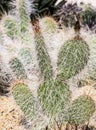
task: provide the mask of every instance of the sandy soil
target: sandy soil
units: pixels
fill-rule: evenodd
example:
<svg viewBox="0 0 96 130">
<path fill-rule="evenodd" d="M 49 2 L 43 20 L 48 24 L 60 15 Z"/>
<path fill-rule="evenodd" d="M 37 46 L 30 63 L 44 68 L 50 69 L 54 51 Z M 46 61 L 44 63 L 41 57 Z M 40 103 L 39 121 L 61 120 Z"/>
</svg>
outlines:
<svg viewBox="0 0 96 130">
<path fill-rule="evenodd" d="M 17 106 L 12 97 L 7 97 L 4 96 L 0 97 L 0 130 L 25 130 L 23 126 L 20 124 L 21 118 L 23 114 L 18 106 Z"/>
</svg>

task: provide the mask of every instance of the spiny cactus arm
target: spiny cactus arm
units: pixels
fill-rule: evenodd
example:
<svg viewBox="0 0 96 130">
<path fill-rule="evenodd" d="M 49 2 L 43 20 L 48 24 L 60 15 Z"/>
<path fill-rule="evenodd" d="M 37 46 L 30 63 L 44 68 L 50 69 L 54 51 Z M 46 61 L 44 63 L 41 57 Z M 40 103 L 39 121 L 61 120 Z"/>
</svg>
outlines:
<svg viewBox="0 0 96 130">
<path fill-rule="evenodd" d="M 9 16 L 7 16 L 4 21 L 4 24 L 5 32 L 7 35 L 8 36 L 12 39 L 16 39 L 20 37 L 19 34 L 20 36 L 19 27 L 15 18 L 11 16 L 7 17 Z"/>
<path fill-rule="evenodd" d="M 69 107 L 68 112 L 65 117 L 68 117 L 64 119 L 66 119 L 66 122 L 67 120 L 69 124 L 78 125 L 84 124 L 87 120 L 88 121 L 94 112 L 95 110 L 95 104 L 93 100 L 88 96 L 84 95 L 81 96 L 75 100 L 73 102 L 71 106 Z"/>
<path fill-rule="evenodd" d="M 61 49 L 58 56 L 58 75 L 56 76 L 60 77 L 65 80 L 71 78 L 73 76 L 74 76 L 82 70 L 87 63 L 89 58 L 90 53 L 88 45 L 84 42 L 86 41 L 80 40 L 72 39 L 74 40 L 70 40 L 65 43 Z"/>
<path fill-rule="evenodd" d="M 18 7 L 19 21 L 18 19 L 19 23 L 18 22 L 19 26 L 19 29 L 18 29 L 20 33 L 19 35 L 20 35 L 21 42 L 25 44 L 28 44 L 32 43 L 32 33 L 30 27 L 31 27 L 30 20 L 30 16 L 32 9 L 31 8 L 31 4 L 30 0 L 19 0 L 18 5 L 19 9 Z"/>
<path fill-rule="evenodd" d="M 11 68 L 13 72 L 16 76 L 18 79 L 26 79 L 27 78 L 25 70 L 22 64 L 18 58 L 14 58 L 9 62 L 10 68 Z"/>
<path fill-rule="evenodd" d="M 45 80 L 51 79 L 52 77 L 52 72 L 53 74 L 52 70 L 51 61 L 48 53 L 45 45 L 43 37 L 40 35 L 38 35 L 35 37 L 36 41 L 36 45 L 38 60 L 39 64 L 42 76 L 44 79 Z"/>
<path fill-rule="evenodd" d="M 37 111 L 35 99 L 32 94 L 27 85 L 26 85 L 22 83 L 19 83 L 14 86 L 13 87 L 13 93 L 14 99 L 15 99 L 17 104 L 19 105 L 25 116 L 28 120 L 32 121 L 34 117 L 35 117 L 37 113 L 35 112 L 37 112 L 36 109 Z"/>
<path fill-rule="evenodd" d="M 30 9 L 31 3 L 30 4 L 29 0 L 19 0 L 19 11 L 20 19 L 20 23 L 21 33 L 26 33 L 24 32 L 28 31 L 29 22 L 30 20 L 29 19 L 31 8 Z M 27 8 L 27 6 L 28 6 L 28 7 Z"/>
<path fill-rule="evenodd" d="M 56 81 L 51 80 L 49 81 L 43 83 L 45 84 L 42 84 L 39 88 L 38 93 L 38 97 L 41 105 L 45 111 L 50 117 L 52 121 L 52 119 L 54 120 L 58 119 L 58 116 L 63 112 L 61 111 L 65 108 L 69 101 L 71 96 L 71 93 L 67 84 L 63 83 L 63 82 L 58 80 Z"/>
<path fill-rule="evenodd" d="M 48 80 L 48 79 L 52 78 L 52 72 L 53 74 L 52 70 L 51 61 L 48 53 L 46 47 L 46 45 L 45 45 L 43 36 L 42 36 L 39 24 L 39 21 L 34 15 L 33 18 L 31 16 L 31 21 L 32 23 L 35 36 L 36 45 L 37 53 L 38 60 L 42 76 L 44 79 L 44 80 Z"/>
</svg>

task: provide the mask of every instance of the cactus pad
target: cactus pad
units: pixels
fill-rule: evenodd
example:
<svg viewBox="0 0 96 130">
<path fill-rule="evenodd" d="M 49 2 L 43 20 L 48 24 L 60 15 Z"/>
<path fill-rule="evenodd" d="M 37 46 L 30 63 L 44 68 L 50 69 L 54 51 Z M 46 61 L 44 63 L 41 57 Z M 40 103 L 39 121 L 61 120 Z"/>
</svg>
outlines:
<svg viewBox="0 0 96 130">
<path fill-rule="evenodd" d="M 36 36 L 36 43 L 37 41 L 36 46 L 38 59 L 39 65 L 41 72 L 42 75 L 45 80 L 48 79 L 52 78 L 52 70 L 51 61 L 48 53 L 46 47 L 42 36 L 41 35 L 37 35 L 39 36 Z"/>
<path fill-rule="evenodd" d="M 68 110 L 67 116 L 67 120 L 70 124 L 74 124 L 78 125 L 83 124 L 90 119 L 90 118 L 95 110 L 95 105 L 93 100 L 88 96 L 82 95 L 84 96 L 81 96 L 75 100 L 74 100 L 72 104 Z"/>
<path fill-rule="evenodd" d="M 26 2 L 22 0 L 19 0 L 19 9 L 20 17 L 21 21 L 20 22 L 21 32 L 24 33 L 27 31 L 28 27 L 28 19 L 29 21 L 26 8 Z"/>
<path fill-rule="evenodd" d="M 13 95 L 17 103 L 20 107 L 21 109 L 24 113 L 26 118 L 30 120 L 32 120 L 35 115 L 36 110 L 35 105 L 34 107 L 35 102 L 34 98 L 30 90 L 29 90 L 28 86 L 25 85 L 21 83 L 18 84 L 13 87 Z"/>
<path fill-rule="evenodd" d="M 26 74 L 25 70 L 22 64 L 19 60 L 18 58 L 14 58 L 9 62 L 10 66 L 10 67 L 18 79 L 23 79 L 27 77 Z"/>
<path fill-rule="evenodd" d="M 88 62 L 89 54 L 90 54 L 88 45 L 82 40 L 78 40 L 74 39 L 69 41 L 68 41 L 64 44 L 59 53 L 58 60 L 58 77 L 63 78 L 65 80 L 72 77 L 73 76 L 74 76 L 82 70 L 87 63 Z"/>
<path fill-rule="evenodd" d="M 19 35 L 18 26 L 16 22 L 16 20 L 9 18 L 8 20 L 7 18 L 4 24 L 6 25 L 4 25 L 7 30 L 6 31 L 7 35 L 11 38 L 13 39 L 18 37 Z"/>
<path fill-rule="evenodd" d="M 67 84 L 66 84 L 62 82 L 57 80 L 58 81 L 49 80 L 51 81 L 48 81 L 41 85 L 38 91 L 38 96 L 41 104 L 45 110 L 50 116 L 51 114 L 51 117 L 55 117 L 58 116 L 58 115 L 66 105 L 70 99 L 70 94 L 71 94 Z"/>
</svg>

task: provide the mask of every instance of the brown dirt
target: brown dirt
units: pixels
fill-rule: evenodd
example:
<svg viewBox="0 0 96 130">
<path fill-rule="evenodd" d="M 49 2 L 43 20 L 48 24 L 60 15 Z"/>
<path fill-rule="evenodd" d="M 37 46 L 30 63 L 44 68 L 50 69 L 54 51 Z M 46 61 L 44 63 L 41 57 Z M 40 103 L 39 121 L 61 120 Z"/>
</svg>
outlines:
<svg viewBox="0 0 96 130">
<path fill-rule="evenodd" d="M 3 96 L 1 97 L 0 98 L 0 130 L 25 130 L 23 126 L 21 126 L 20 121 L 23 114 L 22 113 L 18 106 L 16 104 L 12 97 L 7 97 Z"/>
</svg>

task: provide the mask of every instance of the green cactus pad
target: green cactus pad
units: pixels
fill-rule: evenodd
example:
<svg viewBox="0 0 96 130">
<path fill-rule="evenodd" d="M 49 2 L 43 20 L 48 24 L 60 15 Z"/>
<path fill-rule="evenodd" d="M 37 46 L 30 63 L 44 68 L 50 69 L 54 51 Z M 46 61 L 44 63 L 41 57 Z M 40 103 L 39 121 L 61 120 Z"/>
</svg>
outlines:
<svg viewBox="0 0 96 130">
<path fill-rule="evenodd" d="M 90 54 L 88 45 L 82 40 L 73 39 L 73 40 L 68 41 L 64 44 L 59 53 L 58 60 L 58 77 L 59 77 L 65 80 L 72 77 L 73 76 L 74 76 L 82 70 L 87 63 L 88 62 L 89 56 Z"/>
<path fill-rule="evenodd" d="M 18 26 L 16 20 L 15 20 L 11 18 L 8 19 L 7 18 L 4 24 L 5 28 L 7 29 L 6 32 L 9 37 L 13 39 L 18 37 L 19 35 Z"/>
<path fill-rule="evenodd" d="M 57 80 L 58 81 L 49 80 L 51 81 L 48 81 L 43 84 L 39 87 L 38 93 L 38 97 L 41 104 L 46 112 L 53 118 L 57 117 L 64 108 L 70 99 L 70 95 L 71 93 L 69 89 L 68 85 L 62 82 Z"/>
<path fill-rule="evenodd" d="M 19 10 L 20 16 L 21 22 L 20 20 L 21 24 L 20 22 L 21 32 L 24 33 L 28 30 L 28 19 L 29 21 L 28 16 L 26 6 L 26 2 L 23 0 L 19 0 Z"/>
<path fill-rule="evenodd" d="M 28 87 L 29 86 L 27 86 L 22 83 L 20 83 L 16 85 L 13 87 L 13 95 L 17 103 L 18 104 L 25 115 L 25 116 L 28 120 L 32 120 L 34 117 L 36 113 L 35 101 L 33 96 L 31 92 Z"/>
<path fill-rule="evenodd" d="M 68 110 L 68 113 L 66 114 L 67 116 L 67 120 L 70 124 L 74 124 L 78 125 L 83 124 L 90 119 L 90 118 L 95 110 L 95 105 L 93 100 L 88 96 L 82 95 L 84 96 L 81 96 L 75 100 L 74 100 L 72 104 Z"/>
<path fill-rule="evenodd" d="M 42 76 L 45 80 L 48 79 L 52 78 L 52 70 L 51 61 L 48 53 L 46 47 L 42 36 L 41 35 L 37 35 L 39 36 L 36 36 L 36 46 L 38 59 L 39 65 L 41 72 Z"/>
<path fill-rule="evenodd" d="M 9 63 L 10 67 L 18 79 L 25 79 L 27 77 L 26 74 L 25 70 L 22 64 L 19 60 L 18 58 L 13 58 Z"/>
</svg>

